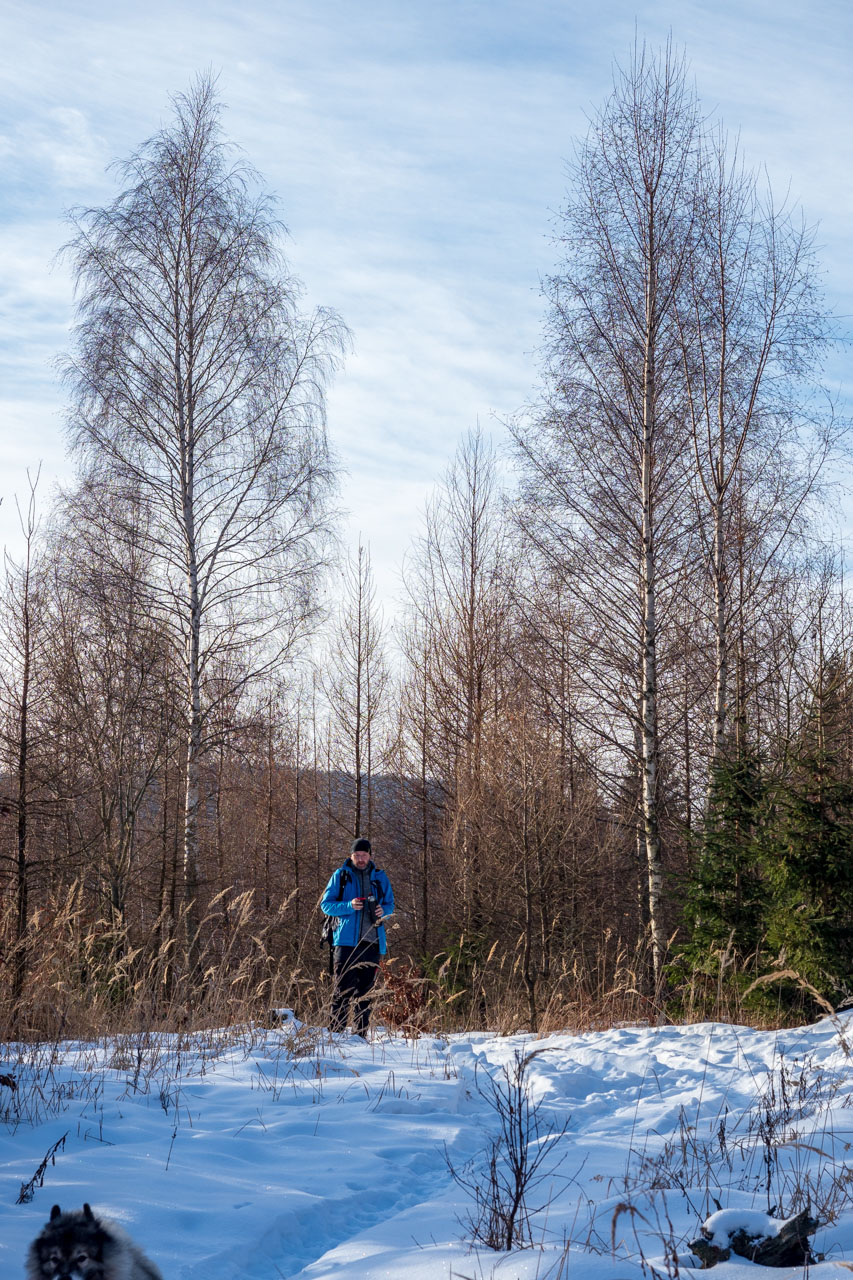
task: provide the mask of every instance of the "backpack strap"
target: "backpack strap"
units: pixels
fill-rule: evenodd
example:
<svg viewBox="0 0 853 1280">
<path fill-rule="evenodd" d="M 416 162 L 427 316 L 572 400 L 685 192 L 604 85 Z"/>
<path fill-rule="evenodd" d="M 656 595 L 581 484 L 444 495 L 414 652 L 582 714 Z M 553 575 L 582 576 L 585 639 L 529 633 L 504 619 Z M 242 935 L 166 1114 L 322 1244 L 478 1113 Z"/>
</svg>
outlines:
<svg viewBox="0 0 853 1280">
<path fill-rule="evenodd" d="M 330 949 L 333 945 L 332 939 L 334 930 L 335 918 L 330 916 L 326 915 L 324 921 L 321 933 L 321 941 L 328 942 Z M 343 899 L 345 888 L 349 882 L 350 876 L 348 871 L 345 867 L 341 869 L 341 873 L 336 901 L 341 902 Z"/>
<path fill-rule="evenodd" d="M 328 955 L 329 975 L 333 977 L 334 969 L 333 955 L 334 949 L 334 921 L 332 917 L 327 917 L 324 926 L 325 934 L 329 949 Z M 349 882 L 350 878 L 349 870 L 343 865 L 341 872 L 337 897 L 337 901 L 342 901 L 345 889 Z"/>
</svg>

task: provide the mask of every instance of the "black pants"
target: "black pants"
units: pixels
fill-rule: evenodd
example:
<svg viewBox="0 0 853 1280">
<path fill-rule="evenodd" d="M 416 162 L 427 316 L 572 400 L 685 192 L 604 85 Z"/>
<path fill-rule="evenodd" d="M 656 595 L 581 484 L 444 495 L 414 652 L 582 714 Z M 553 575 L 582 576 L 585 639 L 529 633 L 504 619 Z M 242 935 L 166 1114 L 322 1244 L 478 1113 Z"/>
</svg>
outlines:
<svg viewBox="0 0 853 1280">
<path fill-rule="evenodd" d="M 334 948 L 334 987 L 330 1025 L 331 1031 L 344 1031 L 347 1025 L 350 1005 L 354 1000 L 354 1012 L 353 1029 L 358 1034 L 364 1035 L 369 1027 L 370 1003 L 369 995 L 376 979 L 380 955 L 378 944 L 360 944 L 355 946 L 339 946 Z"/>
</svg>

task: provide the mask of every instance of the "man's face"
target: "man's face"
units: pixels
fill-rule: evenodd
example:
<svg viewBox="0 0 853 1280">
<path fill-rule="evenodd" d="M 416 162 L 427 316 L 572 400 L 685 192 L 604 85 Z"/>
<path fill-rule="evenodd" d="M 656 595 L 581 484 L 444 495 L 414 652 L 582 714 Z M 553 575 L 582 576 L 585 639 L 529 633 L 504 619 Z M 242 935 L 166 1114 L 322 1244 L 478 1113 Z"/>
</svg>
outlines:
<svg viewBox="0 0 853 1280">
<path fill-rule="evenodd" d="M 370 853 L 365 850 L 360 850 L 355 852 L 351 856 L 353 862 L 357 869 L 364 870 L 367 866 L 370 860 Z"/>
</svg>

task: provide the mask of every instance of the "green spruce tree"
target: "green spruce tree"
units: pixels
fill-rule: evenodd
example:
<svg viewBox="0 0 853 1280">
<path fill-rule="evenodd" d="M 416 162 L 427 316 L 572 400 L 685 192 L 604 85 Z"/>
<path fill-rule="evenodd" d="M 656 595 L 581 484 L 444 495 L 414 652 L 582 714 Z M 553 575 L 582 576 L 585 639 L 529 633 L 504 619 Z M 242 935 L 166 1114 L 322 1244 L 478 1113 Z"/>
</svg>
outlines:
<svg viewBox="0 0 853 1280">
<path fill-rule="evenodd" d="M 848 749 L 853 704 L 850 672 L 844 662 L 836 658 L 821 664 L 808 713 L 792 755 L 790 770 L 777 788 L 774 822 L 766 857 L 767 872 L 773 898 L 768 924 L 768 944 L 780 968 L 790 967 L 831 1001 L 847 993 L 853 979 L 853 786 Z"/>
<path fill-rule="evenodd" d="M 767 905 L 767 887 L 763 873 L 762 845 L 766 800 L 766 786 L 758 756 L 745 744 L 719 759 L 712 768 L 706 813 L 698 843 L 698 852 L 687 889 L 684 918 L 689 939 L 680 950 L 679 965 L 682 972 L 692 970 L 718 978 L 721 964 L 731 962 L 733 973 L 759 951 L 763 938 Z"/>
</svg>

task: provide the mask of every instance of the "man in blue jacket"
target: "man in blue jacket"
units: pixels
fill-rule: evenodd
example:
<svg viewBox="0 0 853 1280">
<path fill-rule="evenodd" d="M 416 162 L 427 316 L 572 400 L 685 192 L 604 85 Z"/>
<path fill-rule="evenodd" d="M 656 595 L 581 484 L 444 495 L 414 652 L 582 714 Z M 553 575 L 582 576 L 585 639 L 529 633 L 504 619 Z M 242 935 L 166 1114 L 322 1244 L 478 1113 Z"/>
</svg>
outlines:
<svg viewBox="0 0 853 1280">
<path fill-rule="evenodd" d="M 348 1021 L 350 1005 L 354 1001 L 354 1032 L 364 1036 L 368 1027 L 370 1012 L 370 993 L 376 978 L 380 957 L 387 952 L 384 921 L 394 911 L 394 899 L 388 876 L 372 862 L 370 840 L 358 837 L 353 843 L 350 858 L 332 874 L 321 901 L 321 909 L 328 916 L 336 919 L 333 937 L 334 955 L 334 987 L 330 1025 L 331 1031 L 344 1031 Z"/>
</svg>

